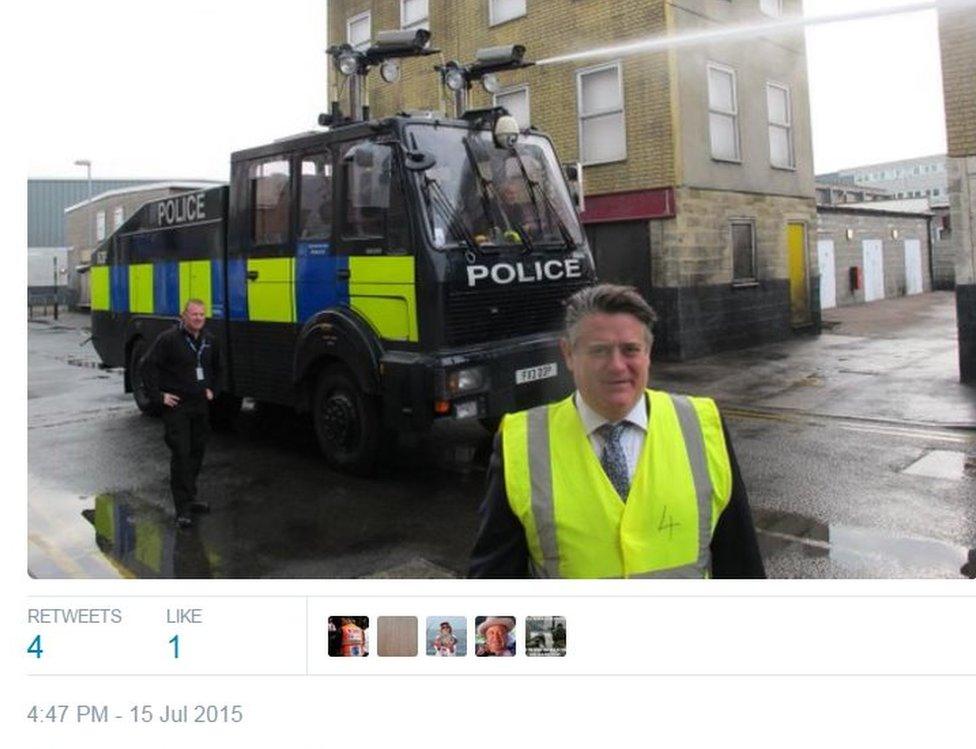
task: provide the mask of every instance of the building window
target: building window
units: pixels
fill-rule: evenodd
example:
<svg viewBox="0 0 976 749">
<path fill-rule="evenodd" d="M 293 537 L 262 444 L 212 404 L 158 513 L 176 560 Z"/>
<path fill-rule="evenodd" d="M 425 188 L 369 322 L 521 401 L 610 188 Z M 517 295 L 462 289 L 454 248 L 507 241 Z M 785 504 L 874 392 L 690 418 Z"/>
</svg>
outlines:
<svg viewBox="0 0 976 749">
<path fill-rule="evenodd" d="M 778 17 L 782 16 L 782 0 L 760 0 L 759 5 L 760 11 L 767 16 Z"/>
<path fill-rule="evenodd" d="M 367 11 L 347 19 L 347 41 L 355 50 L 365 50 L 370 46 L 371 40 L 371 13 Z"/>
<path fill-rule="evenodd" d="M 252 239 L 254 245 L 280 244 L 287 241 L 290 210 L 289 190 L 290 174 L 289 163 L 286 159 L 252 164 L 249 168 L 250 196 Z"/>
<path fill-rule="evenodd" d="M 731 225 L 732 253 L 733 265 L 733 282 L 755 281 L 756 277 L 755 268 L 755 238 L 754 223 L 750 220 L 732 220 Z"/>
<path fill-rule="evenodd" d="M 96 241 L 103 241 L 106 235 L 106 215 L 104 211 L 98 211 L 96 214 Z"/>
<path fill-rule="evenodd" d="M 504 107 L 516 120 L 520 128 L 524 129 L 529 127 L 530 123 L 529 91 L 527 86 L 521 86 L 499 91 L 494 97 L 494 106 Z"/>
<path fill-rule="evenodd" d="M 791 125 L 791 102 L 790 91 L 788 87 L 773 83 L 767 83 L 766 88 L 770 161 L 773 167 L 789 169 L 794 168 Z"/>
<path fill-rule="evenodd" d="M 580 159 L 583 164 L 595 164 L 619 161 L 626 158 L 626 141 L 622 81 L 622 67 L 618 62 L 577 71 L 577 94 L 578 104 Z"/>
<path fill-rule="evenodd" d="M 734 69 L 710 63 L 707 67 L 708 79 L 709 128 L 712 159 L 739 162 L 740 158 L 737 116 L 736 78 Z"/>
<path fill-rule="evenodd" d="M 489 0 L 489 26 L 497 25 L 513 19 L 526 15 L 526 0 Z"/>
<path fill-rule="evenodd" d="M 429 5 L 428 0 L 401 0 L 400 4 L 401 22 L 401 28 L 406 29 L 429 28 Z"/>
<path fill-rule="evenodd" d="M 116 206 L 113 212 L 113 231 L 121 227 L 124 222 L 124 206 Z"/>
</svg>

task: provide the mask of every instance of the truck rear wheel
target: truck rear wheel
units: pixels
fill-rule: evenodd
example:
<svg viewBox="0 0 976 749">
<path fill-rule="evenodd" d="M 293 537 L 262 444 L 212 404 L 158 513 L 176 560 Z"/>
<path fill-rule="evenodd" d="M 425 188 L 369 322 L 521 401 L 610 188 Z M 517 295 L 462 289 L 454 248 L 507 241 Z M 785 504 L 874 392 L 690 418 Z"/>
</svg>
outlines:
<svg viewBox="0 0 976 749">
<path fill-rule="evenodd" d="M 313 403 L 313 420 L 319 446 L 329 465 L 339 470 L 360 475 L 368 475 L 375 472 L 380 452 L 386 442 L 377 399 L 365 394 L 345 367 L 334 365 L 324 370 L 318 378 Z"/>
<path fill-rule="evenodd" d="M 158 416 L 162 412 L 159 404 L 152 402 L 143 378 L 141 361 L 147 350 L 147 346 L 144 340 L 140 338 L 132 345 L 128 365 L 129 382 L 132 390 L 134 401 L 141 412 L 151 416 Z"/>
</svg>

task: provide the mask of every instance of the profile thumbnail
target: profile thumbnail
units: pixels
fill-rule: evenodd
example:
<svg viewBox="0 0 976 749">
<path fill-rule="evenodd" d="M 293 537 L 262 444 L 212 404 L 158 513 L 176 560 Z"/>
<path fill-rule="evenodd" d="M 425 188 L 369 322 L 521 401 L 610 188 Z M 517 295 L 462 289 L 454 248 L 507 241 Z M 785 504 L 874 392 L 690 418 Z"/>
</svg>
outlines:
<svg viewBox="0 0 976 749">
<path fill-rule="evenodd" d="M 379 657 L 415 657 L 418 653 L 417 639 L 418 635 L 418 621 L 416 616 L 378 616 L 377 621 L 377 653 Z"/>
<path fill-rule="evenodd" d="M 549 616 L 547 617 L 526 617 L 525 624 L 525 654 L 530 657 L 551 656 L 558 657 L 566 655 L 566 621 L 564 616 Z"/>
<path fill-rule="evenodd" d="M 461 657 L 466 655 L 467 637 L 467 621 L 465 616 L 431 616 L 427 618 L 426 631 L 426 652 L 428 656 L 449 657 Z"/>
<path fill-rule="evenodd" d="M 330 657 L 366 657 L 369 653 L 367 631 L 369 627 L 369 618 L 365 616 L 329 616 L 328 621 L 328 653 Z"/>
<path fill-rule="evenodd" d="M 507 657 L 514 656 L 516 651 L 515 632 L 516 621 L 514 617 L 506 616 L 480 616 L 475 618 L 476 630 L 476 657 Z"/>
</svg>

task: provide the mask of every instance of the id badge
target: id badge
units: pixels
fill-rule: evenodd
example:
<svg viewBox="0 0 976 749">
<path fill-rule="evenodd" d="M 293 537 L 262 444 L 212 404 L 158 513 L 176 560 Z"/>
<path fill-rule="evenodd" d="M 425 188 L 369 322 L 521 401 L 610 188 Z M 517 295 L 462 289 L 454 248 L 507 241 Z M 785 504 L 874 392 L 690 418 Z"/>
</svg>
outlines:
<svg viewBox="0 0 976 749">
<path fill-rule="evenodd" d="M 198 381 L 203 381 L 204 379 L 204 372 L 202 366 L 198 366 L 196 369 L 196 377 Z"/>
</svg>

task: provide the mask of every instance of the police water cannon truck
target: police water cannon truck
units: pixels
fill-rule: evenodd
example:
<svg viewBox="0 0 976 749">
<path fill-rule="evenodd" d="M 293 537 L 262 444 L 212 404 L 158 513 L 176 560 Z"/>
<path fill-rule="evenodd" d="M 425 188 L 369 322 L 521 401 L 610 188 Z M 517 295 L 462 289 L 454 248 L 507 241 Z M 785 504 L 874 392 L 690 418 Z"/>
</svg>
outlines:
<svg viewBox="0 0 976 749">
<path fill-rule="evenodd" d="M 497 72 L 523 66 L 523 48 L 489 48 L 475 63 L 440 66 L 441 79 L 456 95 L 456 118 L 428 112 L 369 119 L 364 79 L 378 65 L 385 81 L 398 79 L 397 58 L 432 54 L 427 30 L 382 33 L 367 51 L 341 45 L 328 50 L 349 92 L 348 113 L 336 101 L 319 122 L 328 128 L 231 154 L 230 184 L 146 203 L 95 250 L 91 269 L 93 342 L 106 366 L 125 366 L 125 386 L 143 412 L 158 410 L 145 389 L 140 362 L 156 336 L 173 323 L 188 298 L 202 299 L 208 308 L 208 329 L 218 338 L 225 356 L 223 393 L 211 408 L 215 420 L 233 419 L 244 396 L 310 412 L 321 450 L 332 467 L 367 474 L 386 456 L 390 437 L 399 431 L 428 429 L 437 420 L 477 418 L 492 425 L 506 412 L 532 407 L 570 392 L 571 378 L 560 359 L 558 341 L 565 298 L 595 280 L 592 260 L 567 179 L 548 137 L 530 128 L 523 131 L 503 108 L 468 110 L 464 94 L 476 79 L 490 87 Z"/>
</svg>

